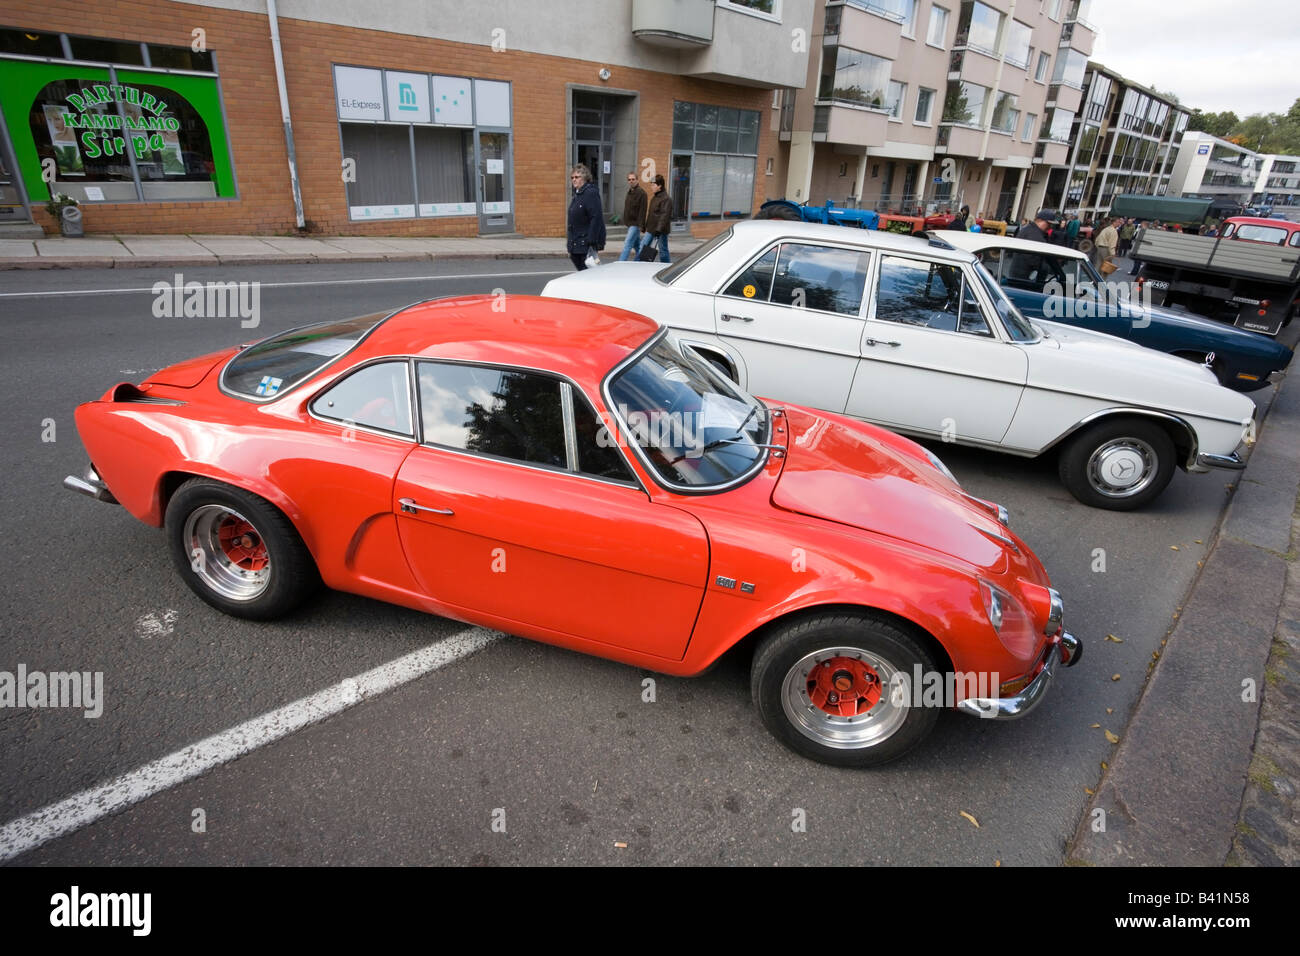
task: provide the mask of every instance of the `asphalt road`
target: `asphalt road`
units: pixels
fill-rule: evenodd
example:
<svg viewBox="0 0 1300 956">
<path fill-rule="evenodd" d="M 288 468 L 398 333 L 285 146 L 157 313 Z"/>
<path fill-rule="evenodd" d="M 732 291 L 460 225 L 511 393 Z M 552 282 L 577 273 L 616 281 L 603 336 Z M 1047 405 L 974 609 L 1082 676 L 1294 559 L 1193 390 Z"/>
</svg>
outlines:
<svg viewBox="0 0 1300 956">
<path fill-rule="evenodd" d="M 748 660 L 732 656 L 704 678 L 656 678 L 655 702 L 642 701 L 642 671 L 513 638 L 496 639 L 485 649 L 21 856 L 18 863 L 432 863 L 1057 864 L 1112 747 L 1103 732 L 1122 734 L 1150 664 L 1198 570 L 1233 482 L 1232 474 L 1178 475 L 1155 506 L 1133 515 L 1082 507 L 1060 486 L 1052 460 L 1032 461 L 934 444 L 968 491 L 1004 504 L 1064 595 L 1067 625 L 1087 646 L 1082 664 L 1063 673 L 1046 703 L 1026 720 L 999 724 L 946 713 L 930 739 L 905 760 L 867 773 L 828 768 L 792 755 L 764 731 L 748 699 Z M 284 623 L 252 624 L 223 616 L 191 595 L 171 569 L 162 533 L 59 486 L 87 460 L 72 423 L 75 405 L 172 362 L 304 323 L 377 311 L 432 296 L 485 291 L 535 292 L 567 263 L 552 259 L 183 270 L 186 281 L 261 280 L 261 319 L 257 329 L 240 329 L 238 319 L 155 318 L 152 283 L 172 280 L 177 269 L 0 273 L 0 369 L 6 385 L 0 432 L 6 466 L 0 472 L 0 669 L 104 671 L 105 707 L 98 720 L 68 710 L 0 708 L 0 825 L 350 677 L 466 630 L 461 624 L 335 592 Z M 206 833 L 192 832 L 193 809 L 205 810 Z"/>
</svg>

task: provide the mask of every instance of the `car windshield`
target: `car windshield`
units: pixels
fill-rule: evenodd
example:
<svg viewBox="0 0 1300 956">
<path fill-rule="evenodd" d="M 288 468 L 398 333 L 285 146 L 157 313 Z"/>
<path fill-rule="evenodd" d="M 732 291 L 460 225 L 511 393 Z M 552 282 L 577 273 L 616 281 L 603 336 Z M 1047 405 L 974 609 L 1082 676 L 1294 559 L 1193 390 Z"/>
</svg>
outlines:
<svg viewBox="0 0 1300 956">
<path fill-rule="evenodd" d="M 678 488 L 712 489 L 737 483 L 756 472 L 764 458 L 769 426 L 768 408 L 722 376 L 694 350 L 684 346 L 670 333 L 665 334 L 633 363 L 617 373 L 607 384 L 607 399 L 623 430 L 619 441 L 631 440 L 641 457 L 666 485 Z"/>
<path fill-rule="evenodd" d="M 1285 228 L 1270 227 L 1257 224 L 1241 224 L 1237 230 L 1234 239 L 1245 240 L 1277 244 L 1280 245 L 1284 244 L 1287 238 L 1287 232 Z"/>
<path fill-rule="evenodd" d="M 1036 341 L 1039 337 L 1037 332 L 1028 320 L 1024 317 L 989 273 L 982 263 L 975 261 L 973 267 L 990 296 L 1008 334 L 1014 341 L 1029 342 Z"/>
<path fill-rule="evenodd" d="M 671 285 L 682 275 L 699 262 L 705 258 L 715 249 L 730 239 L 733 233 L 733 228 L 729 227 L 676 262 L 654 274 L 656 281 Z"/>
<path fill-rule="evenodd" d="M 391 313 L 382 312 L 344 320 L 317 324 L 290 330 L 243 349 L 227 365 L 222 374 L 221 385 L 225 390 L 238 396 L 258 400 L 268 399 L 283 394 L 350 350 Z"/>
</svg>

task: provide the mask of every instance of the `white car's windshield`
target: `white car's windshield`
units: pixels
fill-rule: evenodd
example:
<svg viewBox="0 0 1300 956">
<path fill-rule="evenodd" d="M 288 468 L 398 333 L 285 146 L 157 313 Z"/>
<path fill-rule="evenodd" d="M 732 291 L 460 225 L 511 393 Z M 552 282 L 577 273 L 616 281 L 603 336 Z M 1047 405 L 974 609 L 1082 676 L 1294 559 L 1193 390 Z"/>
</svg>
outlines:
<svg viewBox="0 0 1300 956">
<path fill-rule="evenodd" d="M 661 337 L 647 352 L 612 378 L 607 387 L 610 407 L 644 460 L 665 483 L 676 487 L 704 488 L 733 484 L 756 472 L 764 456 L 769 427 L 767 407 L 718 374 L 709 363 L 669 334 Z"/>
</svg>

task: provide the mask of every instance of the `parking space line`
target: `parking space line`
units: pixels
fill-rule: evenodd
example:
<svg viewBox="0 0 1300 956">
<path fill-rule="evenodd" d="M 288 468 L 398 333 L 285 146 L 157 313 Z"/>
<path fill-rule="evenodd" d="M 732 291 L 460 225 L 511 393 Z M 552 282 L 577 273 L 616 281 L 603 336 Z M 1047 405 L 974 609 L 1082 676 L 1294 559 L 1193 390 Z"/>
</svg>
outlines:
<svg viewBox="0 0 1300 956">
<path fill-rule="evenodd" d="M 559 275 L 572 270 L 559 270 L 479 273 L 444 275 L 431 275 L 342 279 L 271 282 L 259 282 L 260 288 L 264 289 L 324 285 L 349 285 L 394 282 L 435 281 L 488 278 L 506 278 Z M 117 293 L 155 293 L 155 286 L 146 287 L 54 290 L 0 293 L 0 298 L 58 296 L 97 295 Z"/>
<path fill-rule="evenodd" d="M 500 633 L 478 628 L 471 628 L 267 713 L 258 716 L 102 784 L 6 823 L 0 830 L 0 862 L 8 860 L 180 784 L 250 752 L 343 711 L 364 700 L 372 698 L 482 650 L 500 638 Z"/>
</svg>

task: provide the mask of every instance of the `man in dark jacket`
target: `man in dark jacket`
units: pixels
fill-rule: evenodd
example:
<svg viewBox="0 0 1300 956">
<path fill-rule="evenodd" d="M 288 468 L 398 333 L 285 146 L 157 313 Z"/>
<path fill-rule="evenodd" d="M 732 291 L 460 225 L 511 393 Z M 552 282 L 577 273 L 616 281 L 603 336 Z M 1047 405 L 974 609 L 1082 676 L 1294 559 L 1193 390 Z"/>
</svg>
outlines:
<svg viewBox="0 0 1300 956">
<path fill-rule="evenodd" d="M 1056 214 L 1054 210 L 1040 209 L 1035 215 L 1033 222 L 1021 227 L 1017 234 L 1017 238 L 1030 241 L 1049 242 L 1048 233 L 1051 223 L 1055 221 Z"/>
<path fill-rule="evenodd" d="M 946 228 L 950 230 L 968 231 L 969 206 L 963 206 L 958 213 Z"/>
<path fill-rule="evenodd" d="M 580 164 L 573 167 L 571 174 L 571 183 L 575 192 L 568 209 L 567 232 L 567 250 L 576 268 L 581 271 L 587 268 L 586 259 L 604 247 L 606 234 L 603 212 L 598 190 L 591 181 L 592 177 L 587 167 Z"/>
<path fill-rule="evenodd" d="M 628 187 L 623 210 L 623 221 L 627 228 L 626 241 L 618 261 L 626 261 L 630 258 L 635 258 L 640 246 L 641 233 L 645 226 L 648 204 L 648 196 L 639 186 L 635 172 L 630 172 L 627 176 Z"/>
</svg>

